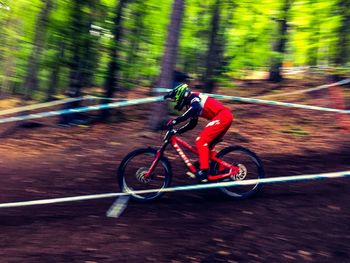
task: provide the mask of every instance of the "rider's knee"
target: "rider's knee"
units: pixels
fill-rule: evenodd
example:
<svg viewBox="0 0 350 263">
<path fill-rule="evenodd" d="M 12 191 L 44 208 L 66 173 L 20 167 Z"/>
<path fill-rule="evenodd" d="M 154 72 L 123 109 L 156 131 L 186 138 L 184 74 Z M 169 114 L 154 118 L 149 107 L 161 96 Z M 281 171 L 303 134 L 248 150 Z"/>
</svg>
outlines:
<svg viewBox="0 0 350 263">
<path fill-rule="evenodd" d="M 197 148 L 209 147 L 208 146 L 208 142 L 201 137 L 200 136 L 196 138 L 196 143 L 195 141 Z"/>
</svg>

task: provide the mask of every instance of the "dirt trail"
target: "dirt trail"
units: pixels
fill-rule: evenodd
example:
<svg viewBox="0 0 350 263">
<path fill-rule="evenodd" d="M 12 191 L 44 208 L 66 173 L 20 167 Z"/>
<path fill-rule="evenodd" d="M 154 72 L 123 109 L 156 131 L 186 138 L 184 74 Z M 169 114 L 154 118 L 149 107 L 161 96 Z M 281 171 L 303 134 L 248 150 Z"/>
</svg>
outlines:
<svg viewBox="0 0 350 263">
<path fill-rule="evenodd" d="M 105 217 L 105 213 L 114 200 L 110 199 L 0 210 L 0 262 L 206 262 L 350 262 L 350 179 L 345 179 L 267 185 L 259 197 L 242 201 L 227 200 L 215 191 L 186 192 L 167 194 L 160 200 L 151 204 L 132 203 L 118 220 Z M 134 148 L 161 145 L 161 134 L 144 132 L 147 109 L 151 106 L 137 106 L 135 110 L 126 112 L 127 121 L 107 125 L 101 124 L 84 128 L 80 127 L 62 128 L 47 126 L 34 129 L 19 129 L 13 134 L 1 139 L 0 150 L 1 157 L 0 164 L 0 203 L 7 202 L 118 191 L 114 173 L 122 157 Z M 250 148 L 262 158 L 268 177 L 350 170 L 350 135 L 341 130 L 333 114 L 305 110 L 232 103 L 231 107 L 235 115 L 235 120 L 224 142 L 218 148 L 233 144 L 237 144 Z M 192 183 L 183 176 L 182 163 L 174 162 L 174 184 Z M 328 103 L 327 99 L 317 95 L 319 105 Z M 196 132 L 183 136 L 190 141 L 194 140 Z M 254 94 L 264 93 L 253 85 Z M 169 151 L 168 156 L 173 157 L 175 152 Z M 313 99 L 308 96 L 303 102 Z"/>
</svg>

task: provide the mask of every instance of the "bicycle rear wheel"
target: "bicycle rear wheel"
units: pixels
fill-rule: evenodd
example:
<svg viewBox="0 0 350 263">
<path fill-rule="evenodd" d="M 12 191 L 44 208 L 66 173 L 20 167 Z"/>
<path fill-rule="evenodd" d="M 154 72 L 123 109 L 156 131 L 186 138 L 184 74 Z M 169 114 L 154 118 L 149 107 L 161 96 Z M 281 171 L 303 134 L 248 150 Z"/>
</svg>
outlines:
<svg viewBox="0 0 350 263">
<path fill-rule="evenodd" d="M 233 146 L 222 149 L 216 156 L 228 163 L 232 164 L 239 167 L 240 171 L 232 178 L 225 179 L 224 181 L 234 181 L 264 178 L 265 175 L 262 163 L 261 161 L 255 153 L 245 148 L 238 146 Z M 250 197 L 257 193 L 261 190 L 262 184 L 256 183 L 252 185 L 235 186 L 218 188 L 226 195 L 231 198 L 236 199 L 242 199 Z M 218 163 L 213 163 L 212 170 L 214 174 L 221 173 L 218 170 Z"/>
<path fill-rule="evenodd" d="M 121 163 L 118 170 L 118 181 L 121 191 L 130 193 L 132 199 L 143 202 L 151 201 L 161 197 L 162 194 L 161 189 L 168 187 L 171 181 L 171 169 L 169 161 L 165 157 L 161 157 L 158 163 L 154 169 L 150 177 L 146 178 L 145 175 L 155 158 L 157 151 L 151 148 L 145 148 L 133 151 L 126 156 Z M 135 193 L 135 191 L 147 191 L 150 190 L 154 190 L 155 191 L 142 193 Z"/>
</svg>

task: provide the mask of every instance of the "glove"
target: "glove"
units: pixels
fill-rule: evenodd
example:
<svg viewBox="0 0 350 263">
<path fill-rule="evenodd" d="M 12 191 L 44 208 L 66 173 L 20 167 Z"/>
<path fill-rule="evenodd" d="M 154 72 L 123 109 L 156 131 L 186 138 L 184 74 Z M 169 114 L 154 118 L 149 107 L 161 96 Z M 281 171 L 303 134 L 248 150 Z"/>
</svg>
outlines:
<svg viewBox="0 0 350 263">
<path fill-rule="evenodd" d="M 167 94 L 163 96 L 163 100 L 165 100 L 171 98 L 171 95 L 169 94 Z"/>
<path fill-rule="evenodd" d="M 169 127 L 171 127 L 175 125 L 176 124 L 176 120 L 170 120 L 168 121 L 166 126 Z"/>
</svg>

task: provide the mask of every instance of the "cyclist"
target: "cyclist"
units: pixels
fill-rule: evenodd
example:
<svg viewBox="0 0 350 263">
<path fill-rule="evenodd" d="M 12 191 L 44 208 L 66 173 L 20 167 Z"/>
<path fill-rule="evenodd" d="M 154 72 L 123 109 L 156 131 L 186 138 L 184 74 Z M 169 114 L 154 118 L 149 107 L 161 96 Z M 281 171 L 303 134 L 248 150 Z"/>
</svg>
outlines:
<svg viewBox="0 0 350 263">
<path fill-rule="evenodd" d="M 199 157 L 200 170 L 195 175 L 199 180 L 203 182 L 207 181 L 207 177 L 209 172 L 209 144 L 215 139 L 223 137 L 232 124 L 233 116 L 230 110 L 218 101 L 208 96 L 198 92 L 191 92 L 191 91 L 187 84 L 182 83 L 174 88 L 171 92 L 164 96 L 164 99 L 170 98 L 175 101 L 175 109 L 180 111 L 185 107 L 187 110 L 180 116 L 175 119 L 169 121 L 167 125 L 169 127 L 190 119 L 188 123 L 179 129 L 176 133 L 180 134 L 192 129 L 197 125 L 199 117 L 202 117 L 210 121 L 196 139 L 196 146 L 198 151 Z"/>
</svg>

